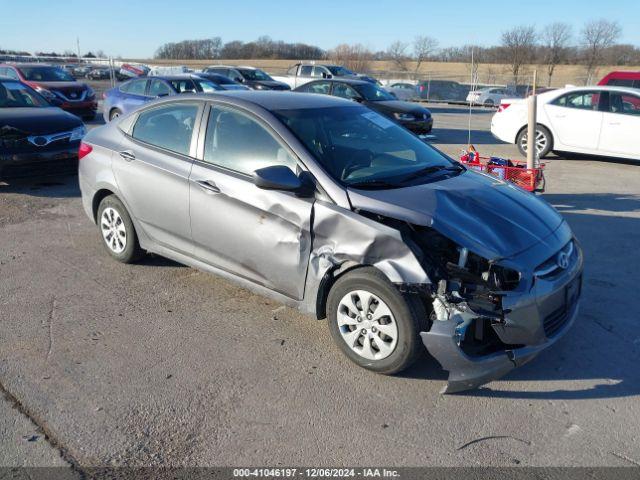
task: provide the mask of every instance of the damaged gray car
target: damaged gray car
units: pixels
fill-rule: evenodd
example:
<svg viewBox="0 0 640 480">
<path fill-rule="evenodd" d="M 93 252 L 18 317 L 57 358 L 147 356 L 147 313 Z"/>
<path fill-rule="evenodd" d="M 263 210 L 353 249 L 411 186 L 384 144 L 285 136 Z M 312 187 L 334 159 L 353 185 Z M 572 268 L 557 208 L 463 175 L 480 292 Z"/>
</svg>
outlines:
<svg viewBox="0 0 640 480">
<path fill-rule="evenodd" d="M 199 269 L 220 275 L 327 321 L 332 337 L 347 357 L 363 368 L 392 375 L 410 366 L 426 350 L 450 373 L 446 392 L 456 392 L 477 387 L 532 359 L 566 333 L 577 315 L 583 266 L 582 252 L 567 223 L 549 204 L 510 184 L 463 167 L 390 120 L 354 102 L 322 95 L 245 91 L 160 100 L 87 134 L 80 149 L 79 174 L 84 210 L 97 225 L 106 250 L 118 261 L 133 262 L 149 251 Z"/>
</svg>

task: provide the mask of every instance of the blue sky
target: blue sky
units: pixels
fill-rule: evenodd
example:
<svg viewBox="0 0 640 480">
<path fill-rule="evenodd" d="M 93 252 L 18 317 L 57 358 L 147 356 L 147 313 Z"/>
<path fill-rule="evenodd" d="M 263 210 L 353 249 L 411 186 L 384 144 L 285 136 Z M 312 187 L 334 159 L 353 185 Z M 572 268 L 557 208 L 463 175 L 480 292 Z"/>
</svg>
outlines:
<svg viewBox="0 0 640 480">
<path fill-rule="evenodd" d="M 76 37 L 80 38 L 82 52 L 100 50 L 113 56 L 148 57 L 164 42 L 220 36 L 225 41 L 238 40 L 249 41 L 266 34 L 277 40 L 306 42 L 327 49 L 339 43 L 362 43 L 373 49 L 384 49 L 395 40 L 410 41 L 418 35 L 429 35 L 438 39 L 441 46 L 454 46 L 469 43 L 488 45 L 499 43 L 501 31 L 516 25 L 531 24 L 541 27 L 554 21 L 562 21 L 573 24 L 577 34 L 585 20 L 604 17 L 619 21 L 623 28 L 622 42 L 640 45 L 640 0 L 616 0 L 608 2 L 594 2 L 587 0 L 535 0 L 531 9 L 525 2 L 494 0 L 477 1 L 357 0 L 239 0 L 231 1 L 197 0 L 170 1 L 102 0 L 32 0 L 21 2 L 14 0 L 0 0 L 0 48 L 35 50 L 76 51 Z M 529 19 L 523 15 L 531 12 Z"/>
</svg>

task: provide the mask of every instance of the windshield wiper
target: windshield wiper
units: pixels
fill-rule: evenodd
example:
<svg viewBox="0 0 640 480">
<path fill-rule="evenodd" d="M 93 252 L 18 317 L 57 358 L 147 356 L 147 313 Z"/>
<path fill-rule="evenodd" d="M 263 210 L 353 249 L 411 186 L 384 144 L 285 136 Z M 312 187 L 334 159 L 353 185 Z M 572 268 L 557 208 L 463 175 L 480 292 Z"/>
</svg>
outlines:
<svg viewBox="0 0 640 480">
<path fill-rule="evenodd" d="M 438 172 L 443 171 L 460 172 L 466 169 L 461 165 L 450 164 L 452 165 L 440 165 L 430 166 L 413 172 L 402 179 L 402 182 L 406 182 L 409 181 Z"/>
<path fill-rule="evenodd" d="M 390 182 L 383 180 L 363 180 L 363 181 L 346 184 L 350 187 L 362 189 L 368 189 L 389 188 L 399 188 L 398 184 Z"/>
</svg>

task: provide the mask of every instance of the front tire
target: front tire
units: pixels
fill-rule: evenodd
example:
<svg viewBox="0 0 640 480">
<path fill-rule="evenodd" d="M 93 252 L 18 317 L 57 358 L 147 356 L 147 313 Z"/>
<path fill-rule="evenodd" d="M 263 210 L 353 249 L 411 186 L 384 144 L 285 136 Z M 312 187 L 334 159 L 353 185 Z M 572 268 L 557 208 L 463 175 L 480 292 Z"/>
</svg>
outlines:
<svg viewBox="0 0 640 480">
<path fill-rule="evenodd" d="M 539 158 L 544 158 L 549 154 L 553 147 L 553 141 L 552 136 L 548 129 L 541 125 L 536 125 L 536 148 Z M 518 149 L 523 156 L 527 157 L 527 151 L 528 131 L 526 125 L 519 133 L 517 137 L 516 142 Z"/>
<path fill-rule="evenodd" d="M 352 361 L 363 368 L 387 375 L 398 373 L 413 364 L 422 350 L 419 332 L 426 329 L 427 317 L 422 303 L 415 298 L 401 294 L 382 272 L 372 267 L 362 267 L 347 273 L 338 279 L 331 289 L 327 302 L 327 313 L 330 332 L 334 340 L 345 355 Z"/>
<path fill-rule="evenodd" d="M 97 223 L 100 231 L 103 244 L 110 255 L 119 262 L 126 263 L 132 263 L 139 259 L 143 256 L 143 252 L 140 247 L 135 229 L 131 219 L 126 209 L 120 200 L 114 195 L 109 195 L 101 201 L 98 208 Z"/>
</svg>

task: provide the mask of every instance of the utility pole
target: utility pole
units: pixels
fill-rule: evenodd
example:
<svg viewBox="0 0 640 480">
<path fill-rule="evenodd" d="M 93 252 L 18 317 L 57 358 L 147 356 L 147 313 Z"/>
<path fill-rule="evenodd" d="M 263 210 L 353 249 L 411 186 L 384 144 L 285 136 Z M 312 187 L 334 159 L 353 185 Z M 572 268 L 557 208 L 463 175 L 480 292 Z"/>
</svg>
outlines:
<svg viewBox="0 0 640 480">
<path fill-rule="evenodd" d="M 77 54 L 78 60 L 79 62 L 81 57 L 80 50 L 80 46 L 79 37 L 77 37 Z"/>
<path fill-rule="evenodd" d="M 537 167 L 537 157 L 538 155 L 536 145 L 537 108 L 536 86 L 537 78 L 537 70 L 534 70 L 533 77 L 533 81 L 531 94 L 528 99 L 528 120 L 527 143 L 527 169 L 531 169 Z"/>
</svg>

